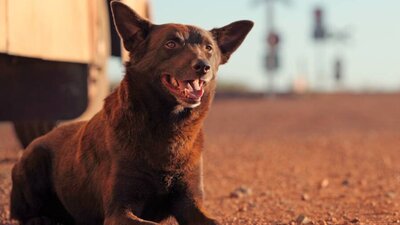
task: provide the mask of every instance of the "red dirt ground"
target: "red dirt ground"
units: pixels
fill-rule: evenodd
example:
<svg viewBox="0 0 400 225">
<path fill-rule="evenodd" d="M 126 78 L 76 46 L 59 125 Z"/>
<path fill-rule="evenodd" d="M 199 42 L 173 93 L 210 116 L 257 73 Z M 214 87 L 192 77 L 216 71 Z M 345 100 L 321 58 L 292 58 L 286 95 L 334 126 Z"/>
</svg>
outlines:
<svg viewBox="0 0 400 225">
<path fill-rule="evenodd" d="M 293 97 L 270 99 L 216 99 L 205 125 L 206 139 L 205 159 L 205 177 L 206 208 L 224 224 L 392 224 L 400 224 L 400 93 L 390 95 L 334 95 Z M 7 224 L 8 195 L 10 187 L 9 172 L 13 161 L 9 154 L 0 152 L 0 223 Z M 174 224 L 172 219 L 165 224 Z"/>
</svg>

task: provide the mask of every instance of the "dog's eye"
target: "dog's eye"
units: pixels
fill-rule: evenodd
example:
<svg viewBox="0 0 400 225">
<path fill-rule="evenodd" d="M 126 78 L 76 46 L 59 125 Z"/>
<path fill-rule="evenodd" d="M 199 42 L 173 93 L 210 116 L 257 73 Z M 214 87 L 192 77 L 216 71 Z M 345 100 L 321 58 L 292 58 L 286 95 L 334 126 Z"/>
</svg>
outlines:
<svg viewBox="0 0 400 225">
<path fill-rule="evenodd" d="M 206 45 L 206 47 L 205 47 L 208 52 L 212 52 L 213 48 L 211 45 Z"/>
<path fill-rule="evenodd" d="M 177 45 L 178 44 L 174 41 L 170 40 L 166 42 L 165 45 L 167 48 L 172 49 L 176 47 Z"/>
</svg>

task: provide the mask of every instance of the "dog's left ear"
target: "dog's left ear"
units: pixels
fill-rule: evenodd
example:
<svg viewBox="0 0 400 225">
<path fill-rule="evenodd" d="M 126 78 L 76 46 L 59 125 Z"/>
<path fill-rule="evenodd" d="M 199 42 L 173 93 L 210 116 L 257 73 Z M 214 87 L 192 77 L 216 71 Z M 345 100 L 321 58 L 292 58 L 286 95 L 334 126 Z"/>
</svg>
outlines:
<svg viewBox="0 0 400 225">
<path fill-rule="evenodd" d="M 214 38 L 217 42 L 221 52 L 221 65 L 227 62 L 231 55 L 241 44 L 249 32 L 252 28 L 254 24 L 253 21 L 243 20 L 241 21 L 234 22 L 221 28 L 216 28 L 211 30 L 212 35 L 213 33 Z"/>
<path fill-rule="evenodd" d="M 126 5 L 118 1 L 114 0 L 115 1 L 111 1 L 111 9 L 115 26 L 117 31 L 123 42 L 124 46 L 126 50 L 131 51 L 137 47 L 147 36 L 151 29 L 152 23 L 145 19 L 140 16 L 130 8 Z"/>
</svg>

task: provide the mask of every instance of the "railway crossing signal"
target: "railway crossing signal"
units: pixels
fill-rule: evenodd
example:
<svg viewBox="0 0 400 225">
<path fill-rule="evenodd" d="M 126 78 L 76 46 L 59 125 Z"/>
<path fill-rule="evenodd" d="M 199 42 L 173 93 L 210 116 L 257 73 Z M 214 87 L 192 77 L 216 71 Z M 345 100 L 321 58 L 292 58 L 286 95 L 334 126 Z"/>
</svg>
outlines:
<svg viewBox="0 0 400 225">
<path fill-rule="evenodd" d="M 267 8 L 267 35 L 266 39 L 267 47 L 267 52 L 264 60 L 264 64 L 267 72 L 267 75 L 269 79 L 269 84 L 268 91 L 272 97 L 275 91 L 273 81 L 280 64 L 279 56 L 278 51 L 278 47 L 281 39 L 275 28 L 275 9 L 274 7 L 276 2 L 282 2 L 287 3 L 291 0 L 259 0 L 260 3 L 262 1 L 266 3 Z"/>
<path fill-rule="evenodd" d="M 270 32 L 267 37 L 267 43 L 269 47 L 267 52 L 265 64 L 267 71 L 271 72 L 276 71 L 279 67 L 279 66 L 278 45 L 280 41 L 280 39 L 279 35 L 275 32 Z"/>
<path fill-rule="evenodd" d="M 267 43 L 268 43 L 270 47 L 275 47 L 279 44 L 280 38 L 278 34 L 274 32 L 270 32 L 268 35 L 267 39 Z"/>
<path fill-rule="evenodd" d="M 326 28 L 324 22 L 324 11 L 319 7 L 317 7 L 314 11 L 314 27 L 313 36 L 315 40 L 324 40 L 326 37 Z"/>
</svg>

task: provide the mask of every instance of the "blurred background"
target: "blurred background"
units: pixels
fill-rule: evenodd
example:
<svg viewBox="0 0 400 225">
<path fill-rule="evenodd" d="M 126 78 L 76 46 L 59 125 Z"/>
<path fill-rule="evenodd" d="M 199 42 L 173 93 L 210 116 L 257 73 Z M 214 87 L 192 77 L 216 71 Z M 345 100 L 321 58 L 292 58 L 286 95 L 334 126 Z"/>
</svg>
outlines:
<svg viewBox="0 0 400 225">
<path fill-rule="evenodd" d="M 241 19 L 254 20 L 255 26 L 246 39 L 227 64 L 220 67 L 216 98 L 205 124 L 206 142 L 204 160 L 204 170 L 206 199 L 205 206 L 224 224 L 400 224 L 400 218 L 400 40 L 400 1 L 396 0 L 214 0 L 123 0 L 133 9 L 156 24 L 173 23 L 193 24 L 206 29 L 223 26 Z M 105 97 L 118 85 L 124 74 L 123 62 L 127 60 L 127 56 L 112 25 L 108 0 L 0 0 L 0 224 L 13 224 L 8 218 L 8 195 L 11 183 L 9 175 L 11 168 L 25 147 L 35 138 L 48 132 L 60 124 L 89 119 L 101 109 Z M 172 219 L 165 224 L 175 224 Z"/>
<path fill-rule="evenodd" d="M 400 19 L 400 15 L 397 11 L 400 7 L 400 2 L 393 0 L 388 0 L 384 2 L 369 0 L 339 0 L 335 1 L 323 0 L 238 0 L 233 3 L 227 0 L 214 1 L 210 0 L 199 1 L 159 0 L 152 0 L 152 18 L 155 23 L 166 23 L 171 22 L 193 24 L 209 29 L 227 24 L 240 19 L 249 19 L 255 21 L 255 26 L 245 42 L 232 58 L 229 64 L 221 68 L 219 77 L 221 85 L 228 84 L 242 86 L 250 91 L 267 92 L 274 87 L 276 92 L 285 93 L 296 91 L 321 92 L 335 92 L 339 91 L 354 92 L 392 92 L 400 90 L 400 65 L 398 61 L 400 57 L 400 30 L 396 24 Z M 112 64 L 110 71 L 113 80 L 118 80 L 122 69 L 116 69 L 118 65 Z"/>
</svg>

